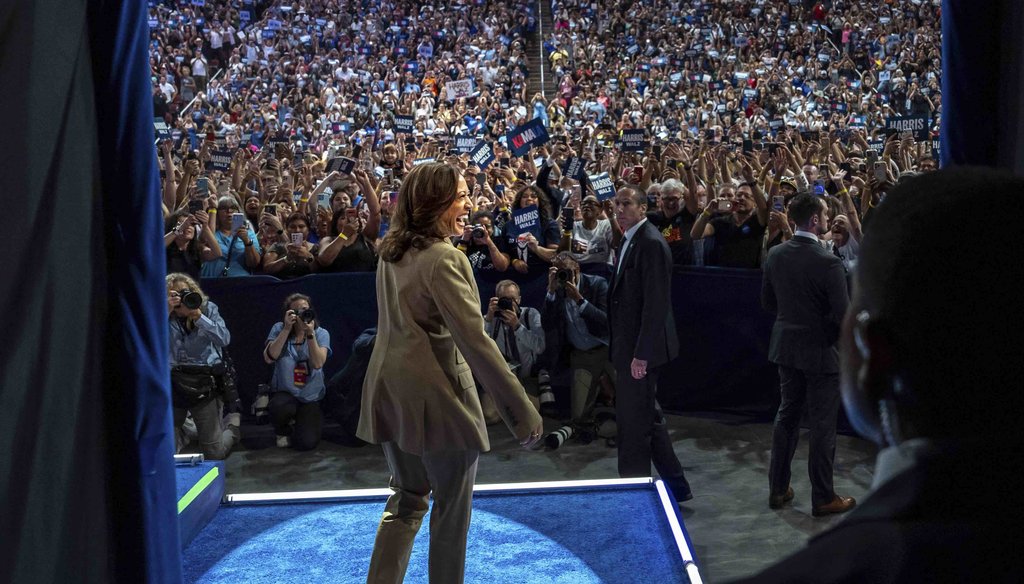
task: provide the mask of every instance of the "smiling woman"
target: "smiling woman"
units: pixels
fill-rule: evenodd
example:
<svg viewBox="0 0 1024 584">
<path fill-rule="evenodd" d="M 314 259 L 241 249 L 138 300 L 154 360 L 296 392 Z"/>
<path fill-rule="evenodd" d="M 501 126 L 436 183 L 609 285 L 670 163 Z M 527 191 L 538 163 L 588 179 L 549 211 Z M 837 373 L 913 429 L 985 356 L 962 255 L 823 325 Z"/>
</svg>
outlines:
<svg viewBox="0 0 1024 584">
<path fill-rule="evenodd" d="M 462 582 L 473 489 L 479 453 L 490 449 L 487 431 L 473 376 L 486 385 L 506 423 L 525 447 L 539 440 L 543 423 L 492 340 L 485 336 L 479 296 L 468 258 L 451 244 L 450 236 L 462 233 L 471 204 L 470 191 L 457 169 L 437 162 L 415 166 L 403 181 L 389 231 L 382 242 L 377 276 L 378 334 L 364 383 L 357 437 L 382 445 L 392 474 L 390 497 L 381 521 L 369 569 L 368 582 L 395 582 L 403 579 L 415 535 L 433 494 L 435 502 L 431 516 L 430 581 Z"/>
</svg>

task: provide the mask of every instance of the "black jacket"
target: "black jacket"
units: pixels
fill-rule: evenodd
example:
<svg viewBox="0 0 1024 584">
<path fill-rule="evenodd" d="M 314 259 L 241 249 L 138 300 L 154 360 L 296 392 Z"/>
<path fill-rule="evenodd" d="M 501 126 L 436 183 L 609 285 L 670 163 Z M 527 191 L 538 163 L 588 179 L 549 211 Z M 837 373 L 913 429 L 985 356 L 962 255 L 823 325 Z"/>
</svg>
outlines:
<svg viewBox="0 0 1024 584">
<path fill-rule="evenodd" d="M 679 347 L 671 305 L 672 257 L 668 246 L 661 234 L 650 221 L 646 221 L 634 234 L 621 254 L 625 262 L 616 273 L 614 268 L 609 293 L 610 358 L 616 369 L 628 369 L 633 358 L 648 361 L 648 369 L 666 364 L 677 356 Z"/>
<path fill-rule="evenodd" d="M 578 290 L 587 303 L 580 315 L 586 324 L 588 331 L 592 336 L 608 340 L 608 321 L 607 310 L 608 282 L 604 278 L 586 274 L 580 274 L 580 282 Z M 557 292 L 553 301 L 546 296 L 541 310 L 546 337 L 546 353 L 553 358 L 555 367 L 565 362 L 562 357 L 568 348 L 569 343 L 566 331 L 567 319 L 565 303 L 570 302 L 563 292 Z"/>
<path fill-rule="evenodd" d="M 777 313 L 769 346 L 769 360 L 774 363 L 812 372 L 838 373 L 838 352 L 835 345 L 839 335 L 839 329 L 849 301 L 844 268 L 840 259 L 827 251 L 813 239 L 798 236 L 769 250 L 763 271 L 762 304 L 766 311 Z"/>
</svg>

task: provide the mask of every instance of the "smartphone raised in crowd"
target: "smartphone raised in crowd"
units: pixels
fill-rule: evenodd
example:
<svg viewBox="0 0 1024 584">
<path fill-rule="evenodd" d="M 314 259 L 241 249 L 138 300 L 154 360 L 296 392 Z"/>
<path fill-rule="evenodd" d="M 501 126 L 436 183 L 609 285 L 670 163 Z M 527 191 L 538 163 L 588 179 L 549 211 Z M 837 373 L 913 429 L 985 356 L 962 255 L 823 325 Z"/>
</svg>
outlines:
<svg viewBox="0 0 1024 584">
<path fill-rule="evenodd" d="M 205 200 L 197 198 L 189 201 L 188 208 L 190 214 L 195 214 L 200 212 L 204 210 L 205 206 Z"/>
<path fill-rule="evenodd" d="M 476 175 L 476 180 L 477 182 L 480 186 L 482 188 L 486 185 L 486 181 L 487 177 L 485 172 L 478 172 Z"/>
<path fill-rule="evenodd" d="M 198 177 L 196 184 L 197 197 L 205 198 L 205 197 L 209 196 L 209 179 L 206 177 Z"/>
<path fill-rule="evenodd" d="M 244 227 L 245 223 L 245 215 L 241 213 L 232 213 L 232 231 L 236 231 Z"/>
<path fill-rule="evenodd" d="M 303 237 L 302 233 L 291 233 L 291 239 L 292 245 L 301 246 L 303 242 Z"/>
<path fill-rule="evenodd" d="M 774 195 L 773 198 L 773 202 L 772 206 L 773 210 L 780 213 L 784 212 L 785 204 L 785 197 L 782 195 Z"/>
<path fill-rule="evenodd" d="M 275 204 L 266 204 L 268 205 L 264 205 L 264 213 L 265 213 L 276 216 L 277 212 L 277 205 Z"/>
<path fill-rule="evenodd" d="M 882 183 L 887 181 L 887 177 L 886 162 L 882 161 L 875 161 L 873 166 L 874 170 L 874 177 L 877 182 Z"/>
</svg>

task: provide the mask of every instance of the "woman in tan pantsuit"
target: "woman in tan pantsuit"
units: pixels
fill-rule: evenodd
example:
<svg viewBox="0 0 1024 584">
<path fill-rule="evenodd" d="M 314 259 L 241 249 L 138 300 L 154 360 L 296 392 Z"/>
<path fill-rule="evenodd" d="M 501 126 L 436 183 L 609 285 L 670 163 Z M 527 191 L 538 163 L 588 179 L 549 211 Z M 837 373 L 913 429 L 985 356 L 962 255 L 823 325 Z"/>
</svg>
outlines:
<svg viewBox="0 0 1024 584">
<path fill-rule="evenodd" d="M 494 398 L 502 418 L 525 447 L 534 444 L 541 435 L 542 421 L 491 339 L 485 335 L 478 291 L 467 257 L 451 244 L 449 236 L 462 233 L 464 218 L 471 209 L 469 188 L 458 170 L 439 162 L 416 166 L 403 181 L 389 231 L 380 245 L 377 290 L 379 312 L 377 338 L 364 383 L 358 436 L 368 442 L 381 443 L 392 473 L 390 495 L 378 529 L 367 581 L 374 583 L 394 583 L 403 581 L 415 537 L 433 492 L 434 504 L 431 514 L 429 569 L 431 583 L 462 583 L 464 578 L 466 542 L 479 452 L 489 450 L 486 426 L 473 380 L 474 373 Z"/>
</svg>

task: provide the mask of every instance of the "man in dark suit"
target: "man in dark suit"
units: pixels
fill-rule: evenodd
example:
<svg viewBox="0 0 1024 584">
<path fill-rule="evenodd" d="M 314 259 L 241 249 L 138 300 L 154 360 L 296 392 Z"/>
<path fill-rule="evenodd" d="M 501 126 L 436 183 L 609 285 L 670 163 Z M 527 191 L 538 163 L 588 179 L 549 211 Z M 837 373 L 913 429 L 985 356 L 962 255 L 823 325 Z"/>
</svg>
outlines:
<svg viewBox="0 0 1024 584">
<path fill-rule="evenodd" d="M 693 497 L 672 445 L 656 395 L 659 369 L 678 355 L 678 345 L 670 301 L 672 257 L 667 244 L 656 227 L 646 219 L 647 202 L 646 193 L 638 186 L 628 185 L 619 190 L 614 199 L 615 215 L 623 234 L 609 292 L 610 354 L 616 373 L 616 412 L 618 431 L 618 470 L 621 477 L 650 476 L 651 462 L 680 503 Z"/>
<path fill-rule="evenodd" d="M 902 181 L 872 213 L 855 270 L 853 299 L 842 329 L 841 391 L 848 415 L 857 431 L 880 445 L 872 487 L 865 500 L 834 528 L 813 538 L 805 549 L 748 579 L 757 583 L 1019 582 L 1024 568 L 1019 537 L 1024 508 L 1019 502 L 1024 474 L 1019 417 L 1024 409 L 1024 361 L 1019 357 L 1024 338 L 1018 316 L 1022 311 L 1022 263 L 1001 261 L 993 250 L 1020 248 L 1021 228 L 993 229 L 990 210 L 1017 206 L 1024 181 L 1006 173 L 975 168 L 944 170 Z M 985 234 L 981 237 L 935 237 L 948 231 L 953 216 L 959 233 Z M 978 209 L 978 193 L 984 193 L 984 209 Z"/>
<path fill-rule="evenodd" d="M 768 358 L 779 367 L 781 401 L 775 422 L 769 471 L 769 506 L 776 510 L 795 497 L 790 482 L 792 460 L 796 446 L 803 407 L 807 404 L 810 424 L 809 471 L 812 488 L 812 514 L 818 516 L 849 511 L 855 504 L 853 498 L 837 496 L 833 490 L 833 469 L 836 427 L 840 399 L 838 377 L 838 353 L 835 346 L 841 321 L 848 305 L 848 296 L 844 270 L 841 260 L 824 249 L 817 238 L 828 230 L 827 206 L 821 198 L 805 194 L 794 198 L 789 207 L 789 217 L 797 226 L 793 239 L 770 250 L 763 271 L 762 304 L 766 310 L 777 314 L 771 336 Z"/>
<path fill-rule="evenodd" d="M 600 387 L 599 378 L 605 372 L 614 377 L 609 363 L 607 302 L 608 284 L 605 278 L 580 273 L 580 265 L 571 253 L 566 251 L 557 254 L 548 273 L 548 289 L 542 309 L 542 319 L 546 336 L 545 360 L 553 372 L 568 359 L 573 375 L 570 397 L 570 419 L 574 421 L 587 421 L 591 414 Z"/>
</svg>

